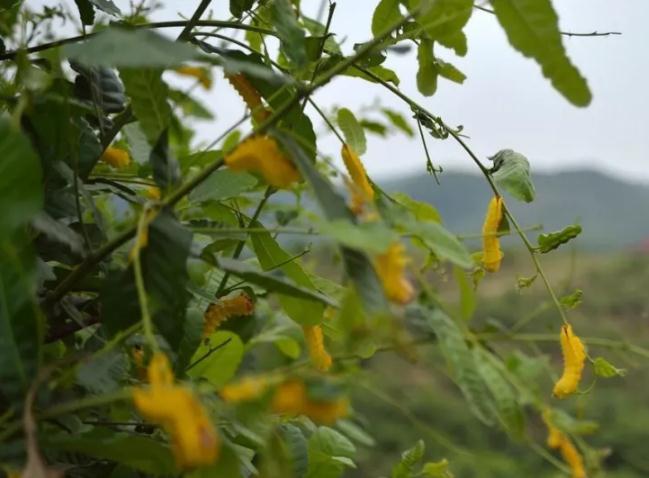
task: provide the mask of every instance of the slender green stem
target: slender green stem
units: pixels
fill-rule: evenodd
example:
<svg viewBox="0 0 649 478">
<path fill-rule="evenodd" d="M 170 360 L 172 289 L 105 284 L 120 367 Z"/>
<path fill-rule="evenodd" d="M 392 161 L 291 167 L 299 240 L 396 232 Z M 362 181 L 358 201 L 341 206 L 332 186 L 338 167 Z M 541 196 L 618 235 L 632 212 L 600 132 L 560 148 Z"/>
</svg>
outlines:
<svg viewBox="0 0 649 478">
<path fill-rule="evenodd" d="M 131 252 L 132 256 L 135 281 L 142 319 L 142 323 L 144 336 L 152 351 L 157 352 L 159 348 L 153 329 L 153 325 L 148 306 L 148 300 L 143 277 L 140 254 L 141 250 L 148 235 L 149 209 L 145 207 L 141 214 L 138 222 L 135 243 Z"/>
</svg>

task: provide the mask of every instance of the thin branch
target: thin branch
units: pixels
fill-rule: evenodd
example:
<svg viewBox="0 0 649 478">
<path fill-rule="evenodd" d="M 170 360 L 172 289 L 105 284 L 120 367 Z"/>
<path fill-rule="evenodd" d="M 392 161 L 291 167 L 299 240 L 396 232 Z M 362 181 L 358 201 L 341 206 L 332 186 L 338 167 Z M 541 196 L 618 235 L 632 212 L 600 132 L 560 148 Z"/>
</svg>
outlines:
<svg viewBox="0 0 649 478">
<path fill-rule="evenodd" d="M 588 33 L 579 33 L 567 32 L 561 31 L 560 34 L 565 36 L 572 37 L 599 37 L 615 35 L 622 35 L 622 33 L 617 31 L 599 32 L 595 31 Z M 481 11 L 494 15 L 495 15 L 495 11 L 486 7 L 478 5 L 474 5 L 474 8 Z"/>
<path fill-rule="evenodd" d="M 211 0 L 202 0 L 192 16 L 185 26 L 180 34 L 177 39 L 177 41 L 187 41 L 190 37 L 192 29 L 195 27 L 200 20 L 200 18 L 203 14 L 211 2 Z"/>
<path fill-rule="evenodd" d="M 0 61 L 13 59 L 20 53 L 25 53 L 30 54 L 62 46 L 67 44 L 80 42 L 98 34 L 98 31 L 84 35 L 80 35 L 45 43 L 27 48 L 13 50 L 0 55 Z M 193 26 L 219 27 L 251 31 L 273 36 L 278 35 L 273 30 L 265 29 L 236 22 L 213 20 L 201 20 L 196 22 Z M 165 21 L 163 22 L 155 22 L 136 25 L 129 25 L 125 24 L 122 26 L 133 29 L 150 29 L 171 28 L 186 27 L 190 21 Z"/>
</svg>

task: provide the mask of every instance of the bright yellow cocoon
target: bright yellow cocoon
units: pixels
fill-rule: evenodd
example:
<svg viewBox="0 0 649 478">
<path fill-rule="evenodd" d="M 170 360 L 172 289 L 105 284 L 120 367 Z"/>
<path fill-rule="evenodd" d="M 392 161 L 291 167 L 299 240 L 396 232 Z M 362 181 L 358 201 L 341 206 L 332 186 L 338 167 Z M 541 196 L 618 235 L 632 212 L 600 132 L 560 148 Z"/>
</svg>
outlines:
<svg viewBox="0 0 649 478">
<path fill-rule="evenodd" d="M 277 188 L 288 188 L 291 184 L 300 180 L 300 174 L 292 162 L 280 149 L 274 139 L 268 136 L 256 136 L 239 144 L 235 150 L 225 157 L 225 164 L 231 169 L 238 171 L 247 171 L 260 174 L 267 183 Z"/>
<path fill-rule="evenodd" d="M 174 384 L 174 377 L 167 358 L 163 353 L 155 353 L 152 358 L 147 370 L 150 387 L 146 388 L 136 388 L 133 392 L 133 400 L 136 408 L 146 419 L 161 426 L 170 437 L 173 453 L 178 467 L 182 469 L 213 464 L 218 457 L 220 441 L 214 426 L 200 402 L 190 389 Z"/>
<path fill-rule="evenodd" d="M 174 70 L 177 74 L 181 75 L 195 78 L 202 86 L 206 90 L 211 89 L 212 85 L 212 80 L 211 76 L 206 68 L 197 67 L 193 66 L 182 66 Z"/>
<path fill-rule="evenodd" d="M 238 402 L 254 400 L 260 397 L 267 389 L 270 383 L 267 377 L 261 376 L 247 376 L 236 382 L 231 383 L 223 387 L 219 393 L 225 401 L 236 403 Z"/>
<path fill-rule="evenodd" d="M 221 299 L 220 301 L 209 305 L 204 315 L 204 327 L 203 332 L 204 336 L 210 335 L 225 321 L 232 317 L 241 316 L 250 316 L 254 311 L 254 304 L 249 296 L 244 293 L 234 296 Z"/>
<path fill-rule="evenodd" d="M 546 409 L 543 413 L 543 419 L 548 429 L 548 433 L 547 444 L 549 448 L 559 450 L 565 462 L 570 466 L 573 478 L 586 478 L 586 473 L 582 456 L 568 437 L 551 422 L 551 412 Z"/>
<path fill-rule="evenodd" d="M 275 413 L 291 416 L 303 415 L 307 416 L 317 423 L 321 424 L 330 425 L 334 423 L 339 419 L 348 415 L 349 409 L 349 403 L 347 399 L 342 397 L 331 400 L 315 400 L 309 397 L 306 386 L 301 380 L 289 380 L 278 386 L 273 397 L 271 407 Z"/>
<path fill-rule="evenodd" d="M 585 348 L 581 340 L 573 332 L 571 325 L 563 325 L 561 331 L 560 340 L 564 363 L 564 369 L 562 375 L 555 385 L 553 391 L 554 396 L 558 398 L 565 398 L 577 391 L 582 374 L 586 357 Z"/>
<path fill-rule="evenodd" d="M 303 326 L 303 332 L 311 360 L 314 366 L 319 370 L 323 372 L 328 371 L 332 364 L 332 358 L 325 348 L 323 331 L 321 325 L 316 325 L 314 326 Z"/>
<path fill-rule="evenodd" d="M 351 183 L 348 183 L 352 195 L 351 200 L 351 208 L 354 214 L 358 215 L 362 213 L 365 205 L 373 201 L 374 197 L 374 191 L 369 181 L 364 167 L 357 153 L 347 144 L 343 144 L 341 154 L 347 170 L 351 178 Z"/>
<path fill-rule="evenodd" d="M 264 106 L 261 95 L 257 90 L 243 74 L 236 74 L 234 75 L 226 75 L 226 78 L 239 94 L 247 106 L 251 111 L 252 116 L 255 121 L 259 123 L 266 119 L 271 113 Z"/>
<path fill-rule="evenodd" d="M 103 153 L 100 158 L 104 162 L 115 168 L 120 169 L 126 167 L 130 164 L 130 158 L 129 153 L 125 150 L 120 148 L 114 147 L 108 147 Z"/>
<path fill-rule="evenodd" d="M 482 262 L 485 269 L 490 272 L 495 272 L 499 270 L 503 254 L 500 248 L 500 243 L 497 233 L 503 217 L 503 202 L 501 196 L 495 196 L 490 200 L 484 222 L 482 231 L 483 241 L 483 253 Z"/>
<path fill-rule="evenodd" d="M 386 295 L 389 300 L 402 304 L 406 304 L 412 300 L 415 292 L 413 287 L 405 275 L 405 268 L 409 261 L 405 253 L 405 248 L 401 243 L 395 242 L 389 248 L 386 253 L 379 255 L 376 260 L 375 266 L 384 288 Z"/>
</svg>

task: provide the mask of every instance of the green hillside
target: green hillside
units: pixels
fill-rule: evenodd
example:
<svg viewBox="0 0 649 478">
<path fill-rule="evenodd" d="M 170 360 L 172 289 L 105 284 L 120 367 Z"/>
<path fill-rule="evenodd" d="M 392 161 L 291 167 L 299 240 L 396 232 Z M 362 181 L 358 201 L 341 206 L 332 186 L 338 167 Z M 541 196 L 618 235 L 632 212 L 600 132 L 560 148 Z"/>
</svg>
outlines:
<svg viewBox="0 0 649 478">
<path fill-rule="evenodd" d="M 581 170 L 549 174 L 535 174 L 533 178 L 537 191 L 536 201 L 528 205 L 510 198 L 508 204 L 517 216 L 524 219 L 524 225 L 542 224 L 545 230 L 553 230 L 578 221 L 585 229 L 577 244 L 582 248 L 603 250 L 630 247 L 639 243 L 649 236 L 649 187 L 620 180 L 595 171 Z M 419 200 L 429 202 L 439 209 L 449 229 L 457 233 L 477 233 L 480 229 L 490 191 L 483 178 L 473 174 L 454 172 L 444 172 L 440 178 L 441 185 L 437 185 L 432 177 L 426 174 L 415 175 L 379 182 L 386 191 L 393 192 L 399 191 L 404 192 Z"/>
</svg>

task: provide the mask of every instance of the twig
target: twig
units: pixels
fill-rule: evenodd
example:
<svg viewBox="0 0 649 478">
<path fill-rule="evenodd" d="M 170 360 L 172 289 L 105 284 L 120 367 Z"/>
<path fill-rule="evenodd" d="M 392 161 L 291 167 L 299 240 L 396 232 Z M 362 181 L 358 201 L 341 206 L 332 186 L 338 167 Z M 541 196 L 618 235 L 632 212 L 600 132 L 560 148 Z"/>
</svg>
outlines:
<svg viewBox="0 0 649 478">
<path fill-rule="evenodd" d="M 183 29 L 177 39 L 177 41 L 187 41 L 191 35 L 191 31 L 196 25 L 200 20 L 200 18 L 207 8 L 211 2 L 211 0 L 202 0 L 192 16 Z"/>
<path fill-rule="evenodd" d="M 565 36 L 572 37 L 598 37 L 614 35 L 622 35 L 622 33 L 617 31 L 599 32 L 595 31 L 588 33 L 576 33 L 570 32 L 560 31 L 560 34 Z M 495 15 L 495 11 L 486 7 L 478 5 L 474 5 L 474 8 L 481 11 L 494 15 Z"/>
</svg>

